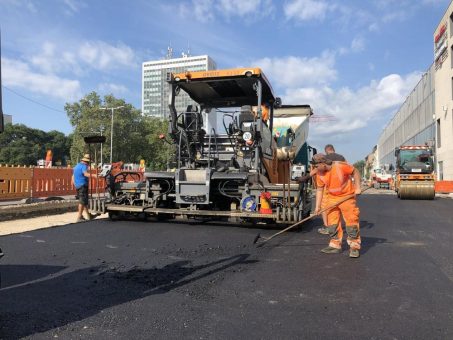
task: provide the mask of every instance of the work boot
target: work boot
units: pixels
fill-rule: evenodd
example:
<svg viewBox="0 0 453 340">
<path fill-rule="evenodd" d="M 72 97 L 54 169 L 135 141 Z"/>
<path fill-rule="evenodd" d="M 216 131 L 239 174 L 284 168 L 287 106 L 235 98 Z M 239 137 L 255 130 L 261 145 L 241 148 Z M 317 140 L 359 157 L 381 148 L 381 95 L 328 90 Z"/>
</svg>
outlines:
<svg viewBox="0 0 453 340">
<path fill-rule="evenodd" d="M 325 235 L 329 235 L 329 231 L 327 227 L 323 226 L 319 228 L 318 229 L 318 233 Z"/>
<path fill-rule="evenodd" d="M 328 247 L 322 249 L 321 252 L 328 254 L 336 254 L 341 253 L 341 249 L 336 248 L 328 246 Z"/>
<path fill-rule="evenodd" d="M 357 249 L 350 249 L 349 256 L 351 258 L 358 258 L 360 255 L 359 250 Z"/>
<path fill-rule="evenodd" d="M 76 223 L 83 222 L 87 220 L 82 216 L 82 217 L 77 218 Z"/>
</svg>

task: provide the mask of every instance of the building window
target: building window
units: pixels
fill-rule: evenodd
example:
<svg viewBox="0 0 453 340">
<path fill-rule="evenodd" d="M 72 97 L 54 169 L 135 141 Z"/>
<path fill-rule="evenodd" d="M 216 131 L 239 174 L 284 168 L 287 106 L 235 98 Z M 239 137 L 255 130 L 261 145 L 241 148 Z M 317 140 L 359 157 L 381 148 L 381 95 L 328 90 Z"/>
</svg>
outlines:
<svg viewBox="0 0 453 340">
<path fill-rule="evenodd" d="M 451 63 L 451 68 L 453 68 L 453 44 L 451 47 L 451 59 L 450 57 Z"/>
<path fill-rule="evenodd" d="M 440 119 L 437 119 L 436 128 L 437 145 L 437 148 L 440 148 L 441 146 L 441 124 Z"/>
<path fill-rule="evenodd" d="M 443 161 L 439 161 L 438 164 L 438 180 L 442 181 L 444 179 L 443 176 Z"/>
<path fill-rule="evenodd" d="M 452 37 L 453 35 L 453 12 L 450 16 L 450 37 Z"/>
</svg>

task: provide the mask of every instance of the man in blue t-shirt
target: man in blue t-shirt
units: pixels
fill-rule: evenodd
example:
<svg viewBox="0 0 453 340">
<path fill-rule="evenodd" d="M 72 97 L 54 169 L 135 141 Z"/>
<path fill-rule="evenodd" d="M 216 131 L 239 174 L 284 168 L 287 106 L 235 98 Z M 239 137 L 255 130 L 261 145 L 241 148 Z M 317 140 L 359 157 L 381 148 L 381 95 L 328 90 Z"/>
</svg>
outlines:
<svg viewBox="0 0 453 340">
<path fill-rule="evenodd" d="M 72 182 L 76 189 L 79 201 L 78 208 L 78 213 L 77 222 L 84 221 L 83 212 L 85 210 L 88 216 L 89 221 L 96 216 L 91 215 L 88 210 L 88 190 L 89 178 L 93 176 L 89 173 L 90 155 L 86 153 L 81 160 L 73 169 Z"/>
</svg>

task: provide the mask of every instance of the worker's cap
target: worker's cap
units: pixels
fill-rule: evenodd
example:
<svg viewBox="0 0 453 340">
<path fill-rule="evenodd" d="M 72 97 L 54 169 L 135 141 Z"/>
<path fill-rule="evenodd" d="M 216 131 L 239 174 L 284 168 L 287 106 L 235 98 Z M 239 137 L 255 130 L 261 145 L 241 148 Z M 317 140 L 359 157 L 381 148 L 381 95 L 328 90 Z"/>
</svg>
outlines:
<svg viewBox="0 0 453 340">
<path fill-rule="evenodd" d="M 333 164 L 332 163 L 332 160 L 328 159 L 325 154 L 319 153 L 314 155 L 310 163 L 312 164 L 316 164 L 323 163 L 329 165 Z"/>
<path fill-rule="evenodd" d="M 85 162 L 89 162 L 91 161 L 90 156 L 89 154 L 84 154 L 83 158 L 80 160 Z"/>
</svg>

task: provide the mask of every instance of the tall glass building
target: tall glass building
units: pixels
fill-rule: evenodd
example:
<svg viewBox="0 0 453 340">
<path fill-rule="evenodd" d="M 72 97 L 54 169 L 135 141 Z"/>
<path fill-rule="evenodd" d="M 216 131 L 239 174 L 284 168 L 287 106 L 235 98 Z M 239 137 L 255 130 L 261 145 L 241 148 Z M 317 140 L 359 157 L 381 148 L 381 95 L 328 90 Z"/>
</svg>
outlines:
<svg viewBox="0 0 453 340">
<path fill-rule="evenodd" d="M 179 73 L 189 71 L 204 71 L 216 69 L 216 63 L 207 55 L 193 57 L 183 54 L 182 58 L 171 58 L 171 52 L 167 57 L 167 59 L 155 61 L 147 61 L 142 64 L 142 114 L 162 118 L 167 118 L 169 114 L 168 104 L 169 96 L 169 87 L 167 81 L 167 73 Z M 175 105 L 179 112 L 185 110 L 187 106 L 194 103 L 186 93 L 182 93 L 177 97 Z"/>
</svg>

